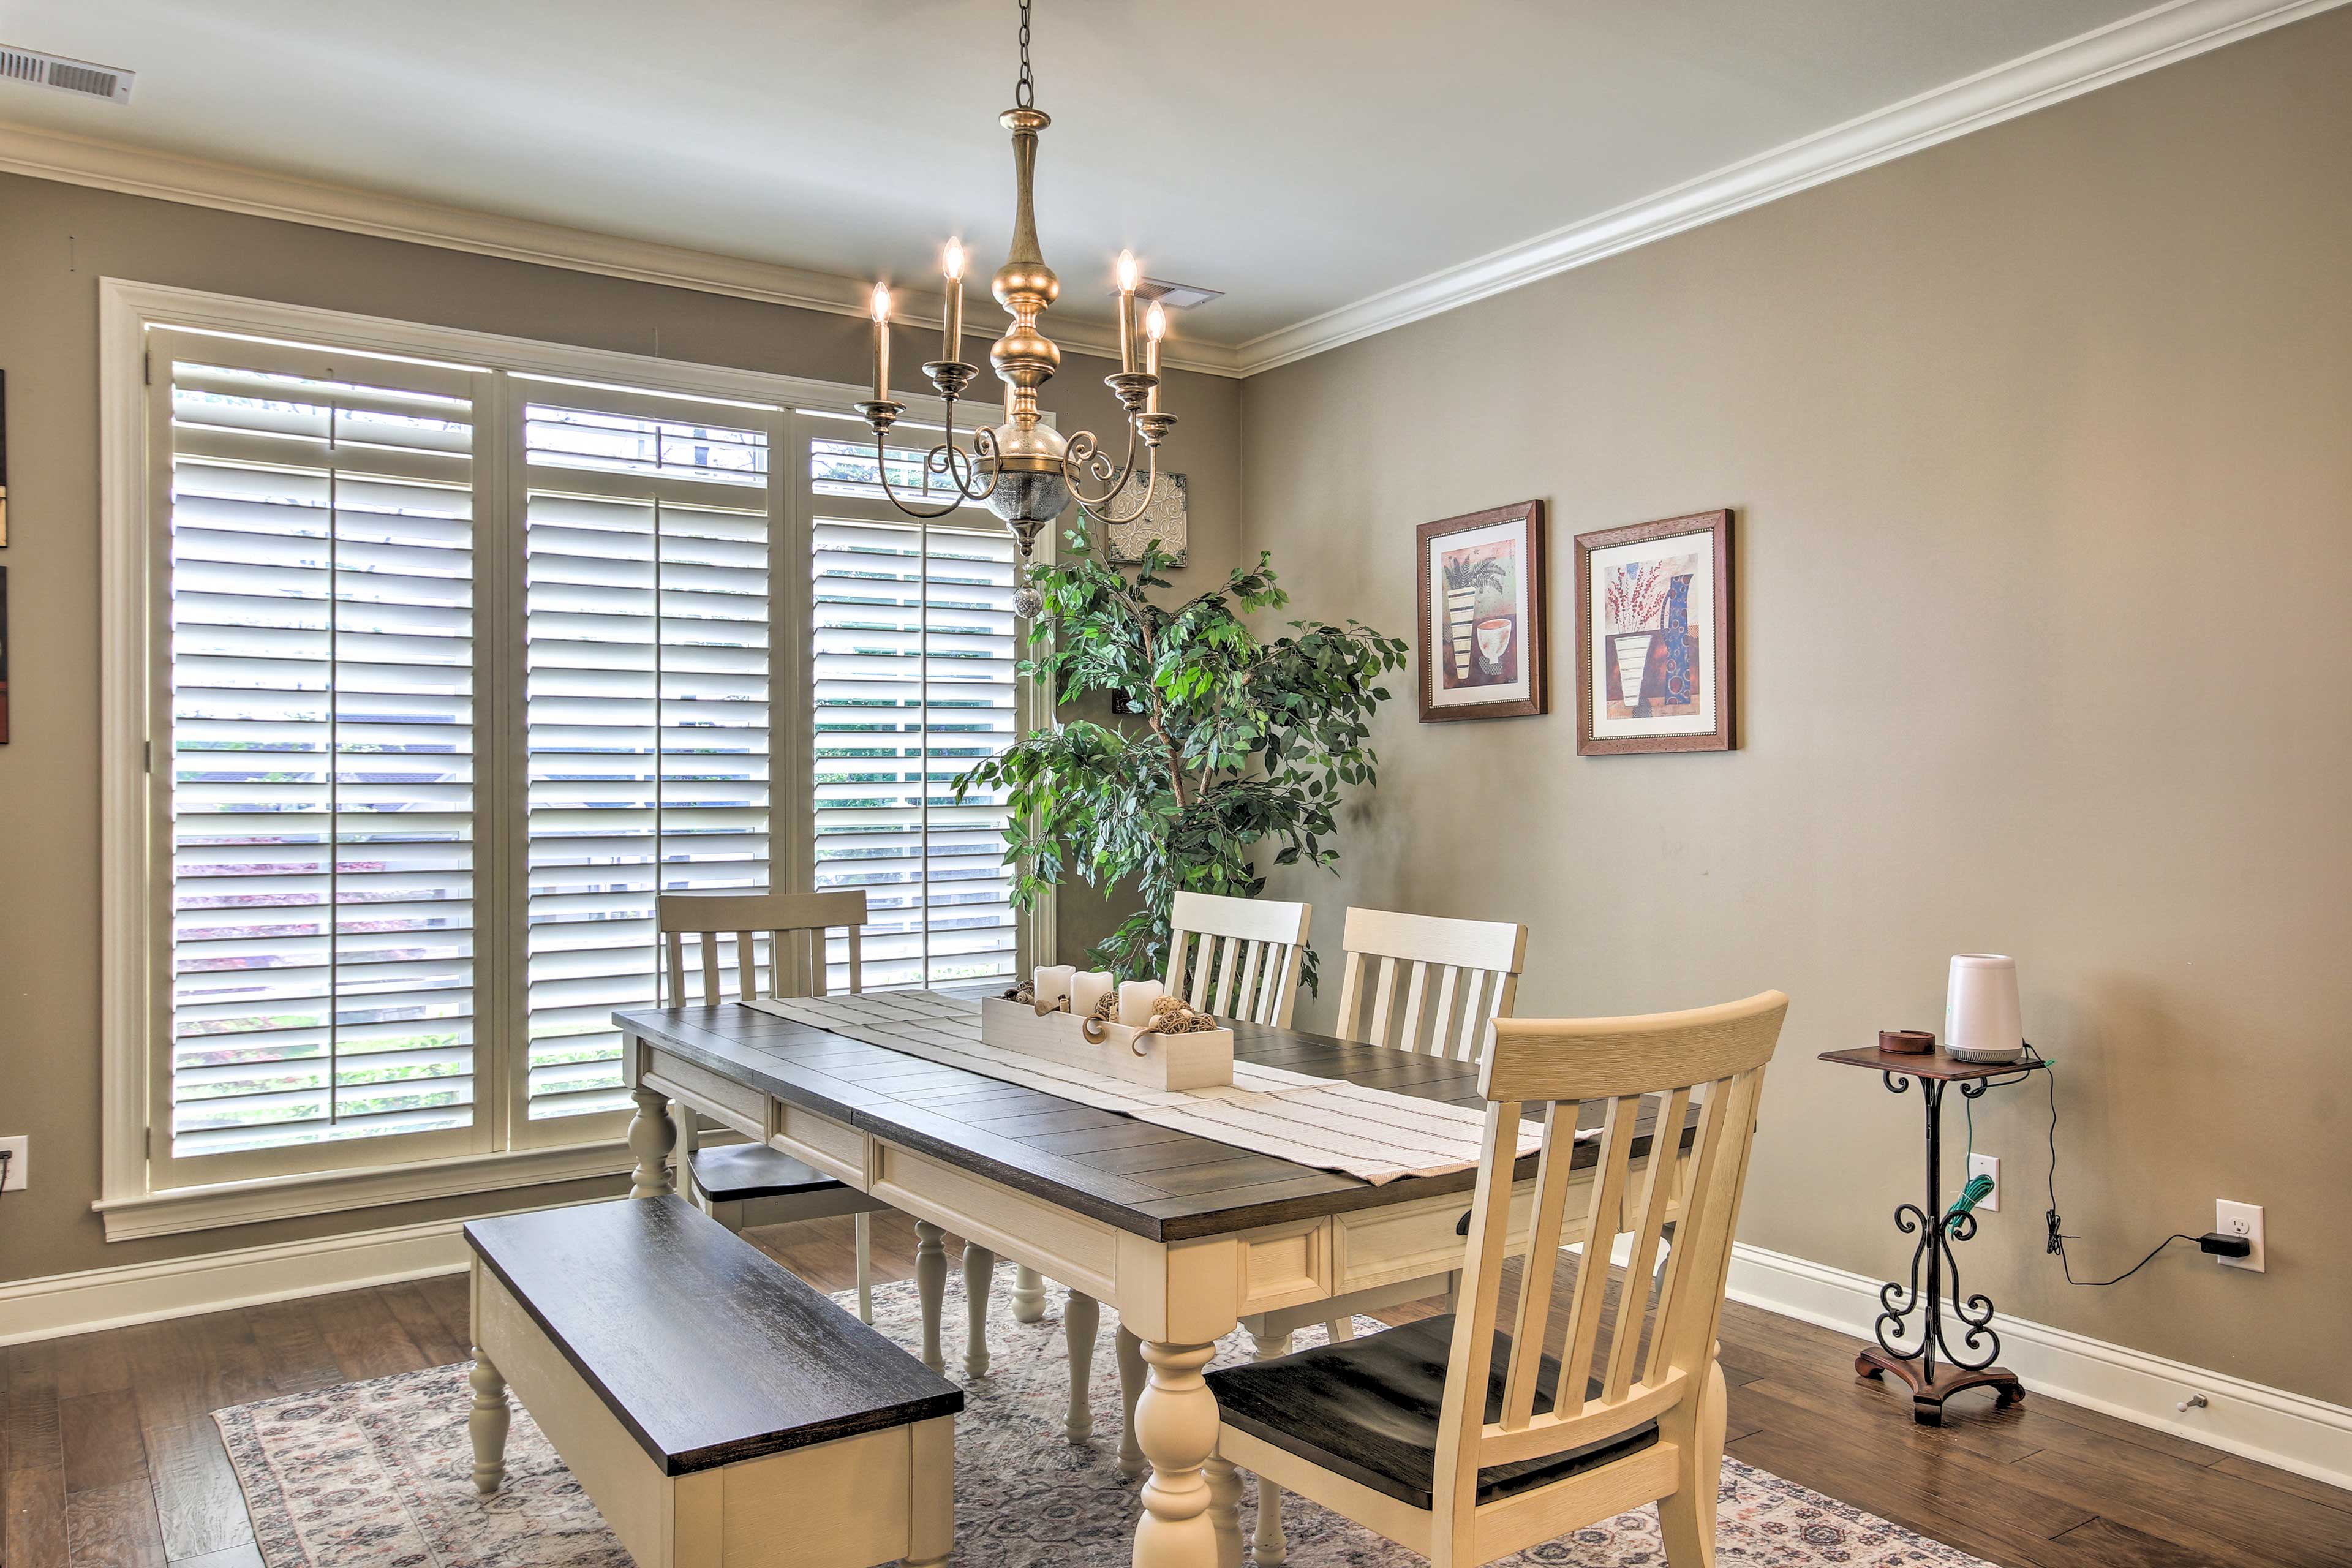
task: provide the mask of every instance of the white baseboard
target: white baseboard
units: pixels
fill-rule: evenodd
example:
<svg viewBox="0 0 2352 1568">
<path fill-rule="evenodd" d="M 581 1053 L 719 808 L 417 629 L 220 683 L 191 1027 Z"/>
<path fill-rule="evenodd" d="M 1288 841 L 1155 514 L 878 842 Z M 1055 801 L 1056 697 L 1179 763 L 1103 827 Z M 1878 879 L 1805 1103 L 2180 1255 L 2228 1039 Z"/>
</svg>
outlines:
<svg viewBox="0 0 2352 1568">
<path fill-rule="evenodd" d="M 2352 1409 L 2025 1320 L 2001 1316 L 1994 1324 L 2002 1341 L 2001 1360 L 2031 1390 L 2343 1488 L 2352 1488 Z M 1784 1254 L 1738 1243 L 1727 1279 L 1730 1299 L 1867 1340 L 1879 1310 L 1877 1279 Z M 2205 1394 L 2208 1406 L 2179 1414 L 2175 1406 L 2193 1393 Z"/>
<path fill-rule="evenodd" d="M 0 1346 L 458 1271 L 467 1267 L 467 1249 L 459 1230 L 463 1221 L 448 1220 L 0 1283 Z"/>
</svg>

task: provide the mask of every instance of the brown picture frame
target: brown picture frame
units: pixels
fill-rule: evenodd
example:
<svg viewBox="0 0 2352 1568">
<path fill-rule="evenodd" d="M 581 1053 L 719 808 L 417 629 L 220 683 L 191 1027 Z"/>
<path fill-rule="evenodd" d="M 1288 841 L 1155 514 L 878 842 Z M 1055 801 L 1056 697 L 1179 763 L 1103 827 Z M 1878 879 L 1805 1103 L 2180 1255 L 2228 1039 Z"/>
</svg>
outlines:
<svg viewBox="0 0 2352 1568">
<path fill-rule="evenodd" d="M 1579 736 L 1579 755 L 1647 754 L 1736 749 L 1738 744 L 1732 533 L 1734 514 L 1727 508 L 1577 535 L 1574 543 Z M 1596 737 L 1594 731 L 1592 556 L 1596 552 L 1627 544 L 1701 533 L 1711 534 L 1713 639 L 1707 660 L 1716 695 L 1714 729 L 1706 732 Z"/>
<path fill-rule="evenodd" d="M 1416 530 L 1416 595 L 1419 719 L 1423 722 L 1537 716 L 1549 712 L 1548 640 L 1549 575 L 1545 502 L 1534 500 L 1422 524 Z M 1448 536 L 1515 522 L 1524 524 L 1527 540 L 1525 583 L 1526 626 L 1520 628 L 1518 656 L 1526 673 L 1526 696 L 1483 702 L 1436 703 L 1439 668 L 1432 642 L 1433 612 L 1431 563 L 1433 542 Z"/>
</svg>

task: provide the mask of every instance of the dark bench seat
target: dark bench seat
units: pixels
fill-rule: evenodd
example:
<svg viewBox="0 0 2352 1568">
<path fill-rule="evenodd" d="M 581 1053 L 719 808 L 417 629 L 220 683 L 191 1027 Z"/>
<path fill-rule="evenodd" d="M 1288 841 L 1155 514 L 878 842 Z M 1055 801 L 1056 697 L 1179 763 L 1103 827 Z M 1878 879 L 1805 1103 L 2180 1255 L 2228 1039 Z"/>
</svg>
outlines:
<svg viewBox="0 0 2352 1568">
<path fill-rule="evenodd" d="M 672 1195 L 556 1209 L 467 1223 L 464 1230 L 474 1255 L 476 1485 L 490 1492 L 499 1482 L 509 1384 L 643 1568 L 866 1568 L 883 1562 L 943 1563 L 952 1543 L 952 1422 L 963 1393 L 683 1200 Z"/>
</svg>

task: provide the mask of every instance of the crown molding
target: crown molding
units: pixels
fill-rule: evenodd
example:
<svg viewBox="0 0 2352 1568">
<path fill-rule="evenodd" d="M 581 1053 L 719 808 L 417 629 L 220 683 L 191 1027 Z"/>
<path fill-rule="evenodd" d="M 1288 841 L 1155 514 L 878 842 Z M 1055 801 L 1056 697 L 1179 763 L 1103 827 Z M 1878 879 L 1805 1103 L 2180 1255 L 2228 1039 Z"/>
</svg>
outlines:
<svg viewBox="0 0 2352 1568">
<path fill-rule="evenodd" d="M 2347 0 L 2175 0 L 1580 221 L 1233 346 L 1190 339 L 1171 344 L 1169 366 L 1201 374 L 1244 378 L 1645 245 L 2335 7 Z M 829 274 L 404 198 L 0 122 L 0 171 L 382 237 L 850 316 L 865 315 L 868 283 Z M 1059 341 L 1068 352 L 1115 358 L 1109 334 L 1064 325 Z M 935 316 L 907 315 L 909 325 L 938 325 Z"/>
<path fill-rule="evenodd" d="M 395 196 L 0 121 L 0 172 L 401 241 L 853 317 L 866 315 L 870 281 Z M 1223 345 L 1172 339 L 1164 362 L 1171 368 L 1229 377 L 1237 374 L 1233 349 Z M 1064 351 L 1116 360 L 1117 340 L 1108 331 L 1065 322 L 1055 329 Z M 917 310 L 898 316 L 905 325 L 937 327 L 940 318 Z"/>
<path fill-rule="evenodd" d="M 2333 8 L 2346 0 L 2175 0 L 1879 110 L 1636 201 L 1243 342 L 1235 352 L 1240 375 L 1252 375 L 1591 263 Z"/>
</svg>

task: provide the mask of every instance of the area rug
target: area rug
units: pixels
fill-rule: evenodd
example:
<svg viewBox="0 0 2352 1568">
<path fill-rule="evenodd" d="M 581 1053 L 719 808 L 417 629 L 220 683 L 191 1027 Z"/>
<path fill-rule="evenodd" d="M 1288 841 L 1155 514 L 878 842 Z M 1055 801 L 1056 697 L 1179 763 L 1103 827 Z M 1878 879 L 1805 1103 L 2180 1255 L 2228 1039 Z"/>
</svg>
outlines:
<svg viewBox="0 0 2352 1568">
<path fill-rule="evenodd" d="M 467 1368 L 453 1364 L 215 1412 L 268 1568 L 630 1568 L 631 1562 L 527 1413 L 517 1409 L 507 1448 L 507 1482 L 494 1498 L 479 1498 L 471 1488 Z M 1092 1399 L 1097 1436 L 1086 1446 L 1069 1444 L 1062 1428 L 1068 1384 L 1056 1289 L 1043 1323 L 1015 1323 L 1001 1288 L 990 1313 L 991 1374 L 971 1386 L 957 1430 L 958 1563 L 966 1568 L 1125 1568 L 1139 1507 L 1135 1486 L 1116 1470 L 1120 1415 L 1108 1311 L 1097 1342 Z M 1722 1473 L 1717 1554 L 1721 1563 L 1783 1568 L 1986 1567 L 1980 1560 L 1728 1458 Z M 1414 1568 L 1423 1559 L 1294 1496 L 1284 1504 L 1291 1562 L 1297 1568 Z M 1665 1568 L 1654 1510 L 1644 1508 L 1607 1520 L 1505 1561 L 1577 1568 Z M 911 1282 L 876 1288 L 877 1328 L 911 1351 L 919 1342 L 919 1305 Z M 959 1374 L 964 1311 L 959 1280 L 950 1279 L 946 1315 L 951 1374 Z M 1248 1359 L 1245 1335 L 1222 1343 L 1218 1365 Z M 1254 1505 L 1244 1489 L 1244 1538 L 1253 1530 Z"/>
</svg>

